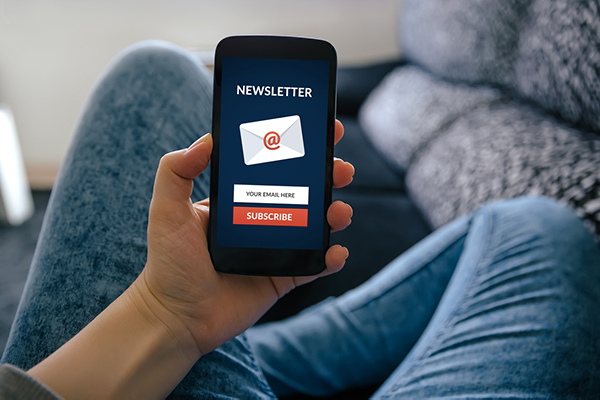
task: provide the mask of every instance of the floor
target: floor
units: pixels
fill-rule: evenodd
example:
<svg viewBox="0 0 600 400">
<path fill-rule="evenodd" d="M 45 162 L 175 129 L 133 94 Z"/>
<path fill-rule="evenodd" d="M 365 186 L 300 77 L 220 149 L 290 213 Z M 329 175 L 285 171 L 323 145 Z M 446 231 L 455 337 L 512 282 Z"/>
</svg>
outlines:
<svg viewBox="0 0 600 400">
<path fill-rule="evenodd" d="M 0 355 L 4 350 L 9 332 L 25 283 L 27 275 L 50 194 L 50 191 L 34 191 L 33 195 L 36 209 L 34 216 L 22 225 L 17 227 L 5 226 L 0 226 Z"/>
</svg>

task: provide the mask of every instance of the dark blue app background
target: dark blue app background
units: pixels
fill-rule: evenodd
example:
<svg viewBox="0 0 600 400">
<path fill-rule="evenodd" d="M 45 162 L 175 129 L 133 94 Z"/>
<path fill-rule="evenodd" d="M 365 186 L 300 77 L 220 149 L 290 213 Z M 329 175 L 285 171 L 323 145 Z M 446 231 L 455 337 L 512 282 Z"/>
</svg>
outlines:
<svg viewBox="0 0 600 400">
<path fill-rule="evenodd" d="M 323 224 L 326 156 L 329 62 L 312 60 L 268 59 L 223 57 L 222 64 L 220 135 L 217 224 L 217 246 L 224 247 L 281 248 L 298 249 L 321 249 L 323 244 Z M 245 165 L 240 130 L 240 124 L 295 115 L 300 117 L 305 153 L 303 157 L 251 165 Z M 309 187 L 309 205 L 233 203 L 234 184 L 292 186 Z M 233 206 L 248 207 L 289 208 L 308 208 L 308 223 L 306 227 L 282 226 L 233 225 Z M 294 97 L 289 90 L 287 96 L 244 95 L 239 93 L 238 86 L 275 87 L 292 87 L 311 88 L 311 97 Z"/>
</svg>

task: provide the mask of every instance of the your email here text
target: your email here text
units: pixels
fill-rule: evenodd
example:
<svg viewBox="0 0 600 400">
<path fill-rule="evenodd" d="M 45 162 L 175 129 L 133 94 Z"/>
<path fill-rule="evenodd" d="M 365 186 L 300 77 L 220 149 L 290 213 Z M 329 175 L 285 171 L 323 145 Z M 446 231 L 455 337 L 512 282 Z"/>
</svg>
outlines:
<svg viewBox="0 0 600 400">
<path fill-rule="evenodd" d="M 243 85 L 237 85 L 236 95 L 253 96 L 268 96 L 291 97 L 312 97 L 312 88 L 304 87 L 265 86 Z"/>
</svg>

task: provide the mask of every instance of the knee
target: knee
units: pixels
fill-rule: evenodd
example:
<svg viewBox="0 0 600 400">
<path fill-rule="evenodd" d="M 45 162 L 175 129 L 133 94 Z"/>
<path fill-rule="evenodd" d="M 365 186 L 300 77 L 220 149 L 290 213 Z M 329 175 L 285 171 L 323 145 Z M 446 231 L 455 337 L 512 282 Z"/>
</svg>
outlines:
<svg viewBox="0 0 600 400">
<path fill-rule="evenodd" d="M 154 67 L 176 66 L 182 63 L 188 63 L 192 61 L 185 50 L 169 42 L 158 40 L 145 40 L 133 44 L 127 47 L 117 54 L 110 67 L 117 69 L 120 68 L 142 70 Z"/>
<path fill-rule="evenodd" d="M 169 42 L 157 40 L 148 40 L 133 44 L 120 52 L 108 66 L 99 82 L 99 90 L 104 86 L 110 87 L 113 91 L 119 87 L 123 93 L 131 93 L 137 91 L 164 93 L 165 88 L 184 87 L 191 85 L 196 86 L 200 77 L 202 85 L 211 88 L 210 74 L 204 65 L 190 55 L 187 51 Z"/>
<path fill-rule="evenodd" d="M 581 218 L 576 215 L 573 210 L 553 199 L 545 197 L 522 197 L 514 199 L 491 203 L 483 207 L 481 212 L 487 212 L 504 221 L 516 231 L 529 234 L 533 237 L 543 238 L 546 243 L 552 242 L 559 247 L 572 247 L 582 244 L 594 246 L 591 232 L 586 229 Z"/>
<path fill-rule="evenodd" d="M 547 197 L 521 197 L 513 199 L 495 202 L 489 204 L 483 207 L 496 213 L 509 214 L 526 222 L 532 222 L 540 220 L 544 221 L 549 225 L 556 225 L 571 224 L 575 222 L 580 223 L 580 220 L 573 211 L 555 200 Z"/>
</svg>

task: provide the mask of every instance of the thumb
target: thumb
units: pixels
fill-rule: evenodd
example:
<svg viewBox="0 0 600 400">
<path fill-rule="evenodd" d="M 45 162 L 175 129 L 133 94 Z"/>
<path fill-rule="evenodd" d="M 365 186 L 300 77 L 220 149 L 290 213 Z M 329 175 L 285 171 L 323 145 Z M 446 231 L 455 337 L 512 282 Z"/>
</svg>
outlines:
<svg viewBox="0 0 600 400">
<path fill-rule="evenodd" d="M 212 148 L 212 135 L 208 133 L 192 144 L 189 148 L 168 153 L 161 158 L 157 172 L 154 186 L 153 201 L 189 201 L 193 187 L 193 179 L 199 176 L 206 168 L 210 160 Z"/>
</svg>

